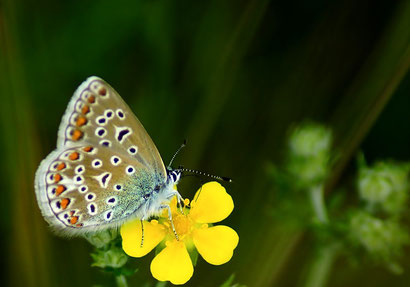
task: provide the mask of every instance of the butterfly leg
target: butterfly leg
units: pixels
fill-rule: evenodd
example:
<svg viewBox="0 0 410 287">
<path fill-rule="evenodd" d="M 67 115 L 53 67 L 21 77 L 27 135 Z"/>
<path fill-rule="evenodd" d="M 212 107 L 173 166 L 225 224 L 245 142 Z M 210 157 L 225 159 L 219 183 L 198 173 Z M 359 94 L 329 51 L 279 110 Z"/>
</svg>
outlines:
<svg viewBox="0 0 410 287">
<path fill-rule="evenodd" d="M 172 214 L 171 209 L 169 205 L 161 205 L 160 207 L 161 209 L 165 209 L 165 207 L 168 211 L 168 214 L 172 229 L 174 233 L 175 237 L 177 240 L 178 242 L 179 240 L 179 238 L 173 223 L 172 216 Z"/>
<path fill-rule="evenodd" d="M 144 231 L 143 220 L 139 221 L 141 222 L 141 229 L 142 233 L 141 242 L 140 248 L 144 247 L 143 246 L 144 240 Z"/>
<path fill-rule="evenodd" d="M 180 210 L 181 213 L 184 214 L 182 205 L 184 204 L 184 201 L 182 197 L 178 191 L 176 191 L 176 195 L 177 197 L 178 203 Z M 185 208 L 185 205 L 184 206 Z"/>
</svg>

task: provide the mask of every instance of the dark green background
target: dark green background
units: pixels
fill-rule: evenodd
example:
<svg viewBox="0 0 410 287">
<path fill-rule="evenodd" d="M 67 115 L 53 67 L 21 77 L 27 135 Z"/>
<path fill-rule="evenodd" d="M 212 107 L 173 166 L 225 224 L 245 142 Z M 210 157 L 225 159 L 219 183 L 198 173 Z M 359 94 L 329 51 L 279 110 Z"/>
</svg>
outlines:
<svg viewBox="0 0 410 287">
<path fill-rule="evenodd" d="M 305 118 L 328 124 L 335 132 L 335 148 L 340 154 L 328 181 L 327 196 L 355 174 L 354 158 L 360 148 L 369 160 L 382 159 L 410 160 L 410 116 L 410 78 L 407 72 L 410 61 L 410 1 L 335 0 L 285 1 L 249 0 L 212 1 L 128 0 L 111 1 L 1 0 L 0 5 L 0 74 L 1 164 L 0 183 L 2 196 L 0 202 L 2 259 L 6 265 L 4 282 L 13 286 L 90 286 L 97 283 L 108 285 L 113 282 L 111 277 L 91 267 L 90 245 L 81 239 L 61 239 L 51 233 L 39 212 L 33 190 L 34 173 L 39 163 L 55 146 L 58 125 L 71 95 L 78 85 L 90 75 L 101 76 L 118 91 L 143 123 L 167 163 L 184 138 L 188 139 L 188 146 L 177 159 L 176 164 L 234 178 L 234 183 L 226 186 L 236 204 L 234 212 L 225 222 L 239 232 L 240 242 L 231 261 L 220 267 L 210 266 L 200 258 L 189 286 L 217 286 L 234 273 L 238 282 L 252 286 L 302 286 L 309 266 L 314 258 L 313 239 L 302 230 L 289 229 L 282 221 L 268 216 L 272 203 L 266 200 L 271 191 L 266 166 L 268 162 L 281 163 L 288 129 Z M 410 251 L 406 250 L 403 275 L 396 276 L 370 263 L 351 266 L 342 255 L 336 262 L 330 275 L 328 286 L 406 286 L 410 280 Z M 134 262 L 141 269 L 130 281 L 130 286 L 138 286 L 151 277 L 148 267 L 153 254 Z M 179 188 L 184 197 L 192 197 L 198 182 L 190 178 Z M 352 189 L 347 196 L 356 196 Z"/>
</svg>

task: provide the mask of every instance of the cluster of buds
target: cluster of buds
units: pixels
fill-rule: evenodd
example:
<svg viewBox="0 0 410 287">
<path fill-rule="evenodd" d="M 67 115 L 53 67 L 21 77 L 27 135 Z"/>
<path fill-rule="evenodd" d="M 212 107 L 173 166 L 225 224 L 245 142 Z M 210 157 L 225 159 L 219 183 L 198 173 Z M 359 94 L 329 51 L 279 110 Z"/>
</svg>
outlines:
<svg viewBox="0 0 410 287">
<path fill-rule="evenodd" d="M 361 246 L 373 257 L 385 263 L 393 271 L 398 273 L 402 270 L 396 261 L 402 250 L 404 245 L 409 244 L 410 236 L 406 229 L 400 224 L 400 220 L 407 203 L 409 187 L 408 177 L 410 169 L 410 165 L 408 164 L 389 162 L 379 162 L 370 167 L 365 164 L 363 160 L 359 166 L 359 174 L 357 184 L 359 194 L 361 199 L 364 203 L 364 210 L 353 213 L 350 219 L 349 224 L 350 236 L 354 243 L 358 243 Z"/>
</svg>

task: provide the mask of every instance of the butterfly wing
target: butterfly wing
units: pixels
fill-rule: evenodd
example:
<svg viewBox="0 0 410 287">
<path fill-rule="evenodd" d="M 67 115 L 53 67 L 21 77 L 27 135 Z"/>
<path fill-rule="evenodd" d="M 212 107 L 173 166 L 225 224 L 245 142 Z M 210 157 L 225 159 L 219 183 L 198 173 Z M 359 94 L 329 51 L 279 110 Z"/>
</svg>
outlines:
<svg viewBox="0 0 410 287">
<path fill-rule="evenodd" d="M 73 147 L 61 148 L 53 152 L 41 163 L 36 175 L 36 194 L 43 215 L 53 228 L 64 234 L 73 235 L 91 231 L 96 231 L 119 225 L 126 220 L 128 220 L 130 215 L 141 217 L 136 211 L 140 210 L 145 201 L 144 195 L 147 190 L 152 190 L 161 182 L 157 174 L 151 172 L 141 163 L 130 156 L 122 154 L 104 146 L 85 145 Z"/>
<path fill-rule="evenodd" d="M 100 78 L 90 76 L 75 92 L 70 102 L 60 125 L 58 134 L 57 149 L 48 156 L 40 165 L 37 171 L 35 182 L 37 200 L 44 216 L 51 225 L 62 233 L 73 235 L 107 228 L 118 225 L 132 216 L 143 218 L 148 214 L 144 209 L 145 196 L 152 194 L 155 188 L 164 184 L 167 180 L 165 167 L 157 149 L 142 125 L 116 91 Z"/>
<path fill-rule="evenodd" d="M 58 135 L 57 148 L 76 146 L 80 144 L 86 143 L 97 146 L 105 146 L 110 148 L 125 155 L 129 155 L 135 158 L 143 165 L 152 170 L 166 180 L 166 170 L 160 155 L 155 145 L 143 126 L 127 105 L 115 90 L 103 80 L 97 77 L 93 76 L 84 81 L 75 92 L 68 106 L 59 128 Z"/>
</svg>

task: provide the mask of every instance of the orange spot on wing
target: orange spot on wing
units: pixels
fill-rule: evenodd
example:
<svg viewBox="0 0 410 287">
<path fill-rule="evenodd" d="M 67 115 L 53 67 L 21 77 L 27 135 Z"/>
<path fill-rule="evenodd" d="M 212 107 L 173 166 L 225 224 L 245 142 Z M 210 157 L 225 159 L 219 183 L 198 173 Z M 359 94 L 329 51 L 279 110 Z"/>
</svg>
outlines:
<svg viewBox="0 0 410 287">
<path fill-rule="evenodd" d="M 57 166 L 57 170 L 59 171 L 65 168 L 66 168 L 66 164 L 65 163 L 61 163 Z"/>
<path fill-rule="evenodd" d="M 84 115 L 90 112 L 90 109 L 88 105 L 84 105 L 84 107 L 82 109 L 82 114 L 84 114 Z"/>
<path fill-rule="evenodd" d="M 54 177 L 55 183 L 58 183 L 62 178 L 63 177 L 59 174 L 55 174 Z"/>
<path fill-rule="evenodd" d="M 73 216 L 75 212 L 74 211 L 70 211 L 70 216 Z"/>
<path fill-rule="evenodd" d="M 73 224 L 77 223 L 78 219 L 78 216 L 75 216 L 70 219 L 70 223 Z"/>
<path fill-rule="evenodd" d="M 61 200 L 61 206 L 63 210 L 67 208 L 68 204 L 70 203 L 70 199 L 66 198 L 65 198 Z"/>
<path fill-rule="evenodd" d="M 72 138 L 75 142 L 76 141 L 80 139 L 83 135 L 83 133 L 79 130 L 75 130 L 73 133 Z"/>
<path fill-rule="evenodd" d="M 56 189 L 56 195 L 58 196 L 67 189 L 66 188 L 66 187 L 62 185 L 58 185 Z"/>
<path fill-rule="evenodd" d="M 99 95 L 104 96 L 106 95 L 107 91 L 105 88 L 102 88 L 98 91 Z"/>
<path fill-rule="evenodd" d="M 78 223 L 77 225 L 76 223 L 76 227 L 82 227 L 84 225 L 82 223 Z"/>
<path fill-rule="evenodd" d="M 78 118 L 76 122 L 77 127 L 78 126 L 82 126 L 86 124 L 87 123 L 87 119 L 85 117 L 82 116 L 78 117 Z"/>
<path fill-rule="evenodd" d="M 86 152 L 91 152 L 93 149 L 93 147 L 89 146 L 82 149 Z"/>
<path fill-rule="evenodd" d="M 70 154 L 69 159 L 72 160 L 77 160 L 79 157 L 79 153 L 78 152 L 74 152 Z"/>
<path fill-rule="evenodd" d="M 94 96 L 90 96 L 88 99 L 89 104 L 90 103 L 94 103 L 95 101 L 95 97 Z"/>
</svg>

